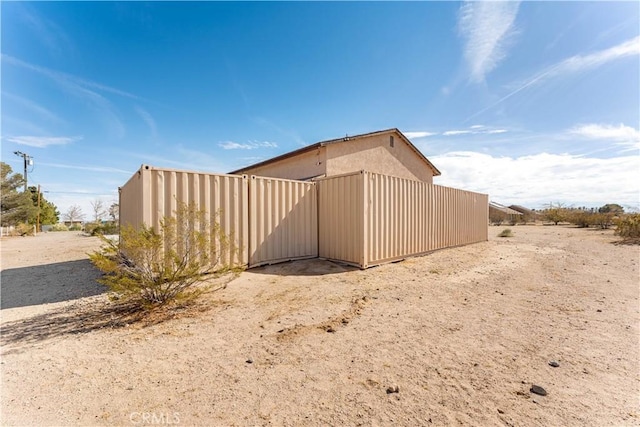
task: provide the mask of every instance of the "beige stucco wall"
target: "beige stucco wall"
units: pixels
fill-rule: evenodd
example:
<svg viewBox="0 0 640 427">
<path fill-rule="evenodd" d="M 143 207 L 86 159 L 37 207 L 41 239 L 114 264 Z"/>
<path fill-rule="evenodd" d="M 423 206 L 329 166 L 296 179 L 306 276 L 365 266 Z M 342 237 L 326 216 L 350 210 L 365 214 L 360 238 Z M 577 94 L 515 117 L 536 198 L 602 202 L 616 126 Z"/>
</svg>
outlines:
<svg viewBox="0 0 640 427">
<path fill-rule="evenodd" d="M 326 172 L 326 162 L 325 147 L 319 147 L 318 149 L 263 166 L 245 170 L 243 174 L 278 178 L 299 180 L 324 175 Z"/>
<path fill-rule="evenodd" d="M 433 172 L 402 139 L 399 135 L 390 133 L 356 139 L 343 143 L 331 144 L 327 146 L 327 162 L 326 175 L 331 176 L 361 170 L 431 183 L 433 182 Z M 389 136 L 394 135 L 394 147 L 390 147 Z"/>
</svg>

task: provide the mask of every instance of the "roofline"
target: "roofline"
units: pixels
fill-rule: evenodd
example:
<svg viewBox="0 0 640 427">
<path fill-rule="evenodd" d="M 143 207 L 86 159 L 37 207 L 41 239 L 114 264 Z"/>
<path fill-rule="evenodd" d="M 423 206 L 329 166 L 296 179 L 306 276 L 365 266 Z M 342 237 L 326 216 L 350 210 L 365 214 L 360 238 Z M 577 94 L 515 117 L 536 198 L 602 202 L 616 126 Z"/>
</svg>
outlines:
<svg viewBox="0 0 640 427">
<path fill-rule="evenodd" d="M 263 161 L 228 173 L 231 174 L 238 174 L 243 173 L 248 170 L 260 167 L 302 154 L 324 146 L 353 140 L 380 134 L 394 132 L 400 135 L 401 137 L 418 156 L 431 168 L 434 173 L 433 177 L 441 175 L 441 173 L 411 142 L 399 129 L 395 128 L 388 129 L 351 136 L 345 136 L 344 138 L 340 138 L 322 141 L 313 144 Z"/>
</svg>

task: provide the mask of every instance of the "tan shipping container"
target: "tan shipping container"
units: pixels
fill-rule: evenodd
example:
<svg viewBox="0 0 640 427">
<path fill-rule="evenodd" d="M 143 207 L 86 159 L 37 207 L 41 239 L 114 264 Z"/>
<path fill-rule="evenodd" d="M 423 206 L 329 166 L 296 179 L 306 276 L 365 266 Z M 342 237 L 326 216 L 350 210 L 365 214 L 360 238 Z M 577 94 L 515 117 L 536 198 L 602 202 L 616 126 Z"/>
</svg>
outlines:
<svg viewBox="0 0 640 427">
<path fill-rule="evenodd" d="M 218 222 L 223 232 L 230 237 L 229 248 L 222 253 L 221 262 L 227 265 L 244 266 L 248 264 L 248 211 L 248 190 L 249 184 L 247 176 L 202 173 L 161 168 L 143 165 L 120 190 L 120 225 L 130 224 L 135 227 L 145 224 L 158 230 L 163 217 L 172 217 L 180 201 L 187 204 L 194 202 L 199 208 L 208 211 L 210 222 Z"/>
<path fill-rule="evenodd" d="M 444 248 L 488 240 L 488 199 L 487 195 L 401 178 L 362 171 L 358 173 L 318 179 L 319 211 L 319 255 L 325 258 L 339 260 L 364 268 Z"/>
<path fill-rule="evenodd" d="M 316 183 L 311 182 L 295 181 L 291 180 L 251 176 L 249 193 L 250 197 L 250 239 L 249 268 L 265 264 L 305 258 L 313 258 L 318 256 L 318 243 Z"/>
</svg>

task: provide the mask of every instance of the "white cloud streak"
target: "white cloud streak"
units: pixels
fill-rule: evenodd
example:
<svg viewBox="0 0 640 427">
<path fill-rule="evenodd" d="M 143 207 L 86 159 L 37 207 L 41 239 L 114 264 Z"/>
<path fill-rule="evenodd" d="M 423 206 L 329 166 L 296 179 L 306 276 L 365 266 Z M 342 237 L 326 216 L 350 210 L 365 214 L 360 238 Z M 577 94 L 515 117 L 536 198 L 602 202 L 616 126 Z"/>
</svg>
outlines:
<svg viewBox="0 0 640 427">
<path fill-rule="evenodd" d="M 469 129 L 459 130 L 449 130 L 442 133 L 443 136 L 473 135 L 482 134 L 499 134 L 508 132 L 506 129 L 489 129 L 482 125 L 473 125 Z"/>
<path fill-rule="evenodd" d="M 585 124 L 576 126 L 569 130 L 568 134 L 589 139 L 612 141 L 617 145 L 628 147 L 624 151 L 640 149 L 640 131 L 632 127 L 621 124 L 617 126 L 613 125 L 591 124 Z"/>
<path fill-rule="evenodd" d="M 640 206 L 638 181 L 640 182 L 640 166 L 637 156 L 624 156 L 604 159 L 573 155 L 540 153 L 535 155 L 518 157 L 494 157 L 487 154 L 475 152 L 452 152 L 429 158 L 442 172 L 442 176 L 436 179 L 438 184 L 471 190 L 489 194 L 492 200 L 505 204 L 518 204 L 534 208 L 539 208 L 550 202 L 562 202 L 568 204 L 599 206 L 608 203 L 618 203 L 636 207 Z"/>
<path fill-rule="evenodd" d="M 100 117 L 114 134 L 119 137 L 124 136 L 125 130 L 124 126 L 119 118 L 116 110 L 111 103 L 103 95 L 99 94 L 96 90 L 113 94 L 132 99 L 140 99 L 139 97 L 127 92 L 68 74 L 31 64 L 6 54 L 1 54 L 2 61 L 15 66 L 20 67 L 38 73 L 47 77 L 52 80 L 67 92 L 80 99 L 86 102 L 96 110 L 100 115 Z"/>
<path fill-rule="evenodd" d="M 451 136 L 467 134 L 471 134 L 473 132 L 470 130 L 451 130 L 443 132 L 444 137 L 445 136 Z"/>
<path fill-rule="evenodd" d="M 44 45 L 48 47 L 50 51 L 57 55 L 58 55 L 64 50 L 68 50 L 72 45 L 70 38 L 66 34 L 61 27 L 54 22 L 41 16 L 25 3 L 22 3 L 21 15 L 29 28 L 37 35 Z"/>
<path fill-rule="evenodd" d="M 437 135 L 437 133 L 430 132 L 426 131 L 415 131 L 413 132 L 403 132 L 404 135 L 409 139 L 416 139 L 423 138 L 435 135 Z"/>
<path fill-rule="evenodd" d="M 576 55 L 563 60 L 537 73 L 530 77 L 511 86 L 516 88 L 492 104 L 484 108 L 473 114 L 462 122 L 465 123 L 502 103 L 513 96 L 528 88 L 553 78 L 587 71 L 613 61 L 627 57 L 640 55 L 640 36 L 610 48 L 585 55 Z"/>
<path fill-rule="evenodd" d="M 135 106 L 135 110 L 137 113 L 147 125 L 151 132 L 152 137 L 155 138 L 157 137 L 157 126 L 155 121 L 151 114 L 140 106 Z"/>
<path fill-rule="evenodd" d="M 458 29 L 465 43 L 464 50 L 464 56 L 470 67 L 470 80 L 474 82 L 483 82 L 487 74 L 497 67 L 506 56 L 507 45 L 515 31 L 514 23 L 520 3 L 516 1 L 473 1 L 464 3 L 459 12 Z"/>
<path fill-rule="evenodd" d="M 22 145 L 34 147 L 39 148 L 45 148 L 49 146 L 56 145 L 66 145 L 83 139 L 83 136 L 67 137 L 50 137 L 28 136 L 15 136 L 11 137 L 6 137 L 7 141 L 15 143 Z"/>
<path fill-rule="evenodd" d="M 119 173 L 131 175 L 133 172 L 111 167 L 93 166 L 81 166 L 57 163 L 39 162 L 38 164 L 40 165 L 57 168 L 79 170 L 95 172 L 114 173 Z"/>
<path fill-rule="evenodd" d="M 15 102 L 21 105 L 42 118 L 51 122 L 60 123 L 64 122 L 58 116 L 49 110 L 33 101 L 29 99 L 18 96 L 7 92 L 3 92 L 2 95 Z"/>
<path fill-rule="evenodd" d="M 261 148 L 276 148 L 277 144 L 272 142 L 266 141 L 250 141 L 247 143 L 239 143 L 232 141 L 225 141 L 217 144 L 222 148 L 226 150 L 231 150 L 238 149 L 249 150 Z"/>
</svg>

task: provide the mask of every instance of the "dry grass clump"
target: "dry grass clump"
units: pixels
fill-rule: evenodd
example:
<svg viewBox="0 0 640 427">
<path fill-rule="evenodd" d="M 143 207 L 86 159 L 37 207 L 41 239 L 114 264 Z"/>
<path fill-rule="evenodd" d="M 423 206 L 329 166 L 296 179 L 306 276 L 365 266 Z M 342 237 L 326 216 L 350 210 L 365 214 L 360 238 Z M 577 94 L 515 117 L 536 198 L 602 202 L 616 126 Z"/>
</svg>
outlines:
<svg viewBox="0 0 640 427">
<path fill-rule="evenodd" d="M 513 233 L 511 229 L 509 228 L 507 228 L 502 231 L 502 232 L 498 234 L 498 237 L 513 237 Z"/>
</svg>

